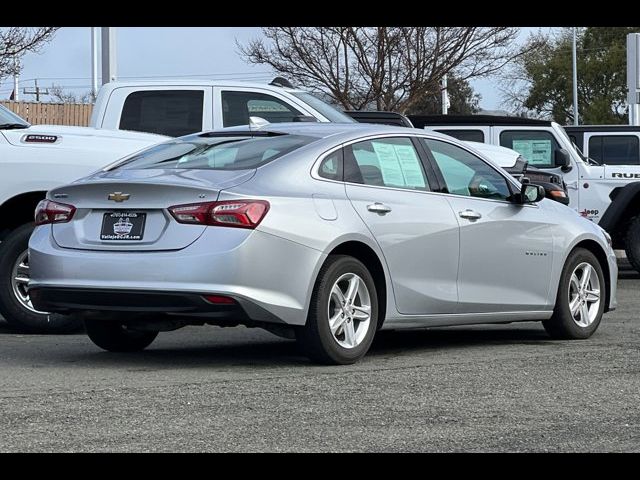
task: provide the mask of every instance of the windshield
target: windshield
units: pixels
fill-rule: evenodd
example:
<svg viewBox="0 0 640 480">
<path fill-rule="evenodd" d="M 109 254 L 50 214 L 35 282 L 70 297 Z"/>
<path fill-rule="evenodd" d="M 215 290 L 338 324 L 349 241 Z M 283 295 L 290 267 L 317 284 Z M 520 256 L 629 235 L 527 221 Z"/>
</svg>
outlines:
<svg viewBox="0 0 640 480">
<path fill-rule="evenodd" d="M 290 91 L 291 94 L 308 104 L 332 122 L 343 123 L 358 123 L 354 119 L 338 110 L 332 106 L 307 92 L 299 91 Z"/>
<path fill-rule="evenodd" d="M 313 141 L 317 138 L 298 135 L 279 135 L 266 137 L 229 136 L 221 137 L 203 137 L 195 136 L 156 145 L 121 162 L 112 168 L 137 169 L 197 169 L 220 170 L 241 170 L 258 168 Z"/>
<path fill-rule="evenodd" d="M 0 105 L 0 125 L 9 124 L 21 124 L 27 127 L 30 125 L 27 122 L 4 106 Z"/>
</svg>

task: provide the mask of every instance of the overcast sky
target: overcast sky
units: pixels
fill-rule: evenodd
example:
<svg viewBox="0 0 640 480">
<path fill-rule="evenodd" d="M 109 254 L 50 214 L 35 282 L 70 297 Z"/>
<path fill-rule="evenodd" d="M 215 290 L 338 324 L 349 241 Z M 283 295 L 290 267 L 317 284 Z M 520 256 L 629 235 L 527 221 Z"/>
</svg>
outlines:
<svg viewBox="0 0 640 480">
<path fill-rule="evenodd" d="M 243 80 L 253 80 L 267 83 L 274 76 L 267 66 L 252 66 L 244 62 L 237 52 L 236 41 L 243 43 L 261 35 L 260 29 L 252 27 L 212 27 L 208 28 L 184 27 L 122 27 L 117 29 L 118 79 L 164 76 L 194 76 Z M 23 59 L 24 68 L 21 75 L 21 88 L 33 88 L 36 77 L 42 87 L 50 86 L 54 83 L 77 92 L 89 90 L 91 83 L 91 66 L 90 27 L 64 27 L 57 32 L 53 40 L 37 54 L 27 54 Z M 482 95 L 481 107 L 485 109 L 499 109 L 501 101 L 495 78 L 473 80 L 473 88 Z M 13 88 L 12 79 L 6 79 L 0 86 L 0 99 L 8 98 Z M 519 41 L 523 40 L 533 28 L 522 30 Z M 34 97 L 21 95 L 21 100 Z"/>
</svg>

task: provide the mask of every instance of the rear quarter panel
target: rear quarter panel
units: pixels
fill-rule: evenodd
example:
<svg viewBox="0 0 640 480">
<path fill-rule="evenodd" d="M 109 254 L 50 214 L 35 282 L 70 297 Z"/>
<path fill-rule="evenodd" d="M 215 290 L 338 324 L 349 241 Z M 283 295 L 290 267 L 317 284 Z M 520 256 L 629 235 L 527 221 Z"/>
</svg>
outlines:
<svg viewBox="0 0 640 480">
<path fill-rule="evenodd" d="M 259 169 L 257 174 L 249 181 L 239 186 L 221 192 L 220 200 L 239 198 L 255 198 L 269 201 L 271 208 L 257 230 L 272 235 L 277 236 L 319 251 L 322 255 L 312 271 L 306 272 L 309 284 L 304 301 L 306 315 L 317 275 L 328 254 L 341 244 L 351 241 L 360 242 L 370 247 L 377 255 L 384 269 L 387 289 L 387 317 L 397 315 L 392 287 L 384 257 L 371 234 L 348 200 L 343 183 L 316 179 L 311 176 L 311 171 L 316 159 L 327 150 L 322 148 L 308 152 L 308 161 L 289 161 L 284 157 Z M 288 258 L 281 258 L 282 265 L 288 264 Z M 282 160 L 281 166 L 276 164 Z"/>
</svg>

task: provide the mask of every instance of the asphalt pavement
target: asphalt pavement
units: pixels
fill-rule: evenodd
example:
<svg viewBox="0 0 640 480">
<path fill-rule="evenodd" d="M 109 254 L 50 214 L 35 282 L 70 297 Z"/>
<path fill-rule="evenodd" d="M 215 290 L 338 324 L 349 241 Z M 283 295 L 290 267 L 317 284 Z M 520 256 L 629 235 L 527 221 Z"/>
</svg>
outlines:
<svg viewBox="0 0 640 480">
<path fill-rule="evenodd" d="M 135 354 L 113 354 L 99 350 L 83 335 L 15 335 L 0 320 L 0 452 L 249 451 L 335 451 L 440 451 L 573 452 L 640 451 L 640 275 L 623 268 L 618 283 L 619 309 L 606 315 L 594 337 L 581 341 L 551 341 L 539 323 L 531 322 L 517 324 L 380 332 L 369 354 L 357 366 L 327 367 L 313 365 L 297 351 L 295 342 L 281 339 L 261 330 L 244 328 L 192 327 L 161 334 L 146 352 Z"/>
</svg>

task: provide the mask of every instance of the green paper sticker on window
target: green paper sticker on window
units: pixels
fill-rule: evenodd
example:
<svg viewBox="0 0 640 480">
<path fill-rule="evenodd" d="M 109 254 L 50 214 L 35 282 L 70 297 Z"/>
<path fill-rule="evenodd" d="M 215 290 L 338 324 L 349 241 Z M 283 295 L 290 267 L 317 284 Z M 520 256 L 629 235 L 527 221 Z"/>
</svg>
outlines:
<svg viewBox="0 0 640 480">
<path fill-rule="evenodd" d="M 532 140 L 514 140 L 512 142 L 512 148 L 521 154 L 532 165 L 543 165 L 548 166 L 552 165 L 552 144 L 551 140 L 544 140 L 540 139 Z"/>
</svg>

